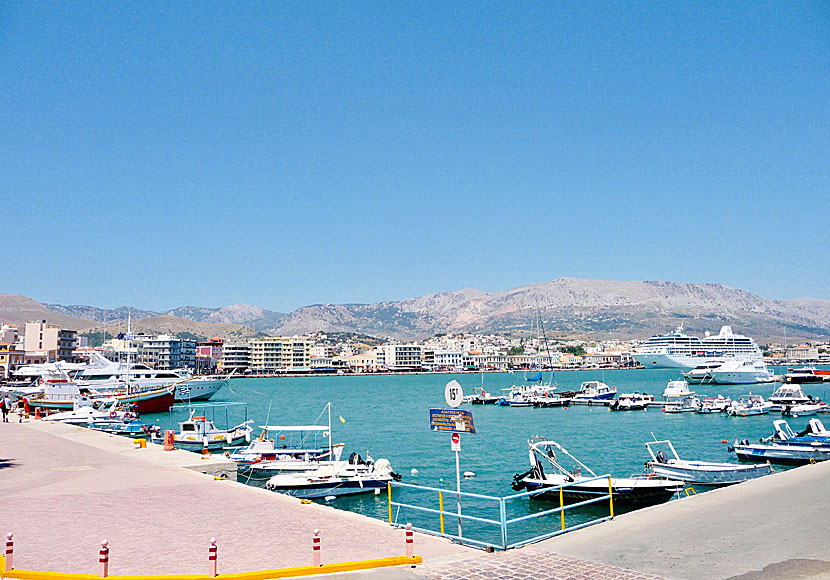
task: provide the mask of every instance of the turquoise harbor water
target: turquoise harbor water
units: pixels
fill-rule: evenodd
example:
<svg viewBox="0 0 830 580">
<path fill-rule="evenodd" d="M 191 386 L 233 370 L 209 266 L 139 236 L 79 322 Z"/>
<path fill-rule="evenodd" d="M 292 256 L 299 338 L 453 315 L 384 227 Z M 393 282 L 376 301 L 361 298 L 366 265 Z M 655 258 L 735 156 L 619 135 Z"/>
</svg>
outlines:
<svg viewBox="0 0 830 580">
<path fill-rule="evenodd" d="M 462 435 L 461 471 L 473 471 L 476 477 L 462 480 L 462 491 L 498 496 L 513 494 L 511 483 L 514 473 L 528 470 L 527 439 L 538 434 L 555 440 L 597 473 L 624 476 L 641 473 L 648 456 L 644 443 L 654 437 L 671 440 L 682 458 L 712 461 L 737 461 L 721 441 L 733 442 L 736 437 L 754 440 L 772 433 L 772 423 L 780 414 L 740 418 L 717 414 L 664 414 L 656 407 L 647 411 L 609 412 L 605 407 L 572 406 L 568 408 L 521 408 L 463 405 L 473 413 L 478 435 Z M 255 426 L 264 425 L 270 409 L 269 424 L 325 424 L 324 405 L 332 401 L 333 441 L 346 443 L 344 458 L 354 450 L 364 456 L 389 459 L 395 471 L 403 475 L 403 482 L 455 489 L 455 457 L 450 448 L 450 434 L 428 431 L 428 408 L 445 407 L 444 388 L 448 381 L 456 379 L 468 394 L 482 384 L 482 374 L 442 374 L 234 379 L 215 396 L 212 401 L 244 401 Z M 668 380 L 679 378 L 677 370 L 593 370 L 558 372 L 554 377 L 559 391 L 577 389 L 582 381 L 598 379 L 616 387 L 619 393 L 638 391 L 653 394 L 659 399 Z M 386 494 L 348 497 L 335 500 L 332 505 L 382 519 L 387 518 Z M 486 390 L 496 392 L 524 379 L 523 373 L 485 373 L 483 379 Z M 750 391 L 747 385 L 690 386 L 705 397 L 720 394 L 734 398 Z M 805 393 L 827 400 L 830 384 L 802 385 Z M 767 398 L 779 384 L 755 385 L 751 390 Z M 795 430 L 805 428 L 809 418 L 788 419 Z M 168 414 L 144 417 L 165 427 Z M 524 502 L 522 510 L 539 511 L 539 501 Z M 216 423 L 224 427 L 224 412 L 216 414 Z M 238 408 L 230 418 L 234 422 L 242 418 Z"/>
</svg>

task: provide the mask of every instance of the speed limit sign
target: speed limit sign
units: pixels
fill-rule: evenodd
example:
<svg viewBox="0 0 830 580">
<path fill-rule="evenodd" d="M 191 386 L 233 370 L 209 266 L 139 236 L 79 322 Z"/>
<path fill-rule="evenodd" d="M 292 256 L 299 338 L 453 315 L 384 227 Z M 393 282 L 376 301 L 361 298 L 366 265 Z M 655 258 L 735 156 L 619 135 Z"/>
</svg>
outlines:
<svg viewBox="0 0 830 580">
<path fill-rule="evenodd" d="M 445 398 L 448 405 L 453 408 L 459 407 L 462 403 L 463 393 L 461 385 L 455 380 L 448 382 L 445 388 Z"/>
</svg>

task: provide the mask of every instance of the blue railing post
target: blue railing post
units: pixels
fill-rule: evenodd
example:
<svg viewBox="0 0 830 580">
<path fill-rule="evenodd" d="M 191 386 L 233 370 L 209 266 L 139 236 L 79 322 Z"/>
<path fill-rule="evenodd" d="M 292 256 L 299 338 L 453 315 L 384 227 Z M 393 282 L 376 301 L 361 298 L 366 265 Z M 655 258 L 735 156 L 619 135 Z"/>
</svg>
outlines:
<svg viewBox="0 0 830 580">
<path fill-rule="evenodd" d="M 501 531 L 502 545 L 503 550 L 507 551 L 507 544 L 508 546 L 507 538 L 506 507 L 506 503 L 504 498 L 499 498 L 500 510 Z"/>
</svg>

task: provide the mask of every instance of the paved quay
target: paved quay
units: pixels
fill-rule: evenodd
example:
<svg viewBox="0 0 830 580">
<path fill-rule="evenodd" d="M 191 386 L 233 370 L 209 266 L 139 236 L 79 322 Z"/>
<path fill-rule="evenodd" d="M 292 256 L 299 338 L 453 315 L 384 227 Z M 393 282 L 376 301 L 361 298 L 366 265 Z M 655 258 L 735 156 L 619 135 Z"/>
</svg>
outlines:
<svg viewBox="0 0 830 580">
<path fill-rule="evenodd" d="M 110 541 L 110 575 L 207 573 L 209 538 L 217 537 L 220 574 L 311 565 L 313 529 L 321 530 L 322 562 L 329 563 L 401 556 L 405 555 L 405 531 L 391 528 L 387 523 L 315 503 L 303 504 L 297 499 L 181 468 L 187 464 L 211 461 L 189 452 L 165 451 L 157 444 L 139 450 L 130 439 L 94 432 L 84 428 L 38 421 L 20 424 L 14 414 L 10 423 L 0 423 L 0 530 L 15 534 L 15 566 L 22 569 L 98 574 L 97 554 L 103 538 Z M 469 556 L 470 550 L 442 539 L 418 535 L 416 553 L 438 566 L 447 558 Z M 376 501 L 386 502 L 383 494 Z"/>
</svg>

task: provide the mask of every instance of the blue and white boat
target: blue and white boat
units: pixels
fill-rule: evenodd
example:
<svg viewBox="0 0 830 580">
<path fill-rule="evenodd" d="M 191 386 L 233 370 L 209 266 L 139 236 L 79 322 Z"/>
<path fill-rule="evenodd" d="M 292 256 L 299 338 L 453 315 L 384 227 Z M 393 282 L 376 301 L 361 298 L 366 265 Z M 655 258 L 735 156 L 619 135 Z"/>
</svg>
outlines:
<svg viewBox="0 0 830 580">
<path fill-rule="evenodd" d="M 606 400 L 613 399 L 617 392 L 616 387 L 608 385 L 601 381 L 583 381 L 580 388 L 574 396 L 574 400 Z"/>
<path fill-rule="evenodd" d="M 749 460 L 756 460 L 796 463 L 802 463 L 822 461 L 830 459 L 830 434 L 818 419 L 812 419 L 807 429 L 797 434 L 793 432 L 785 420 L 774 421 L 775 433 L 771 436 L 763 439 L 758 443 L 754 444 L 745 439 L 736 442 L 729 450 L 735 452 L 739 458 Z"/>
</svg>

